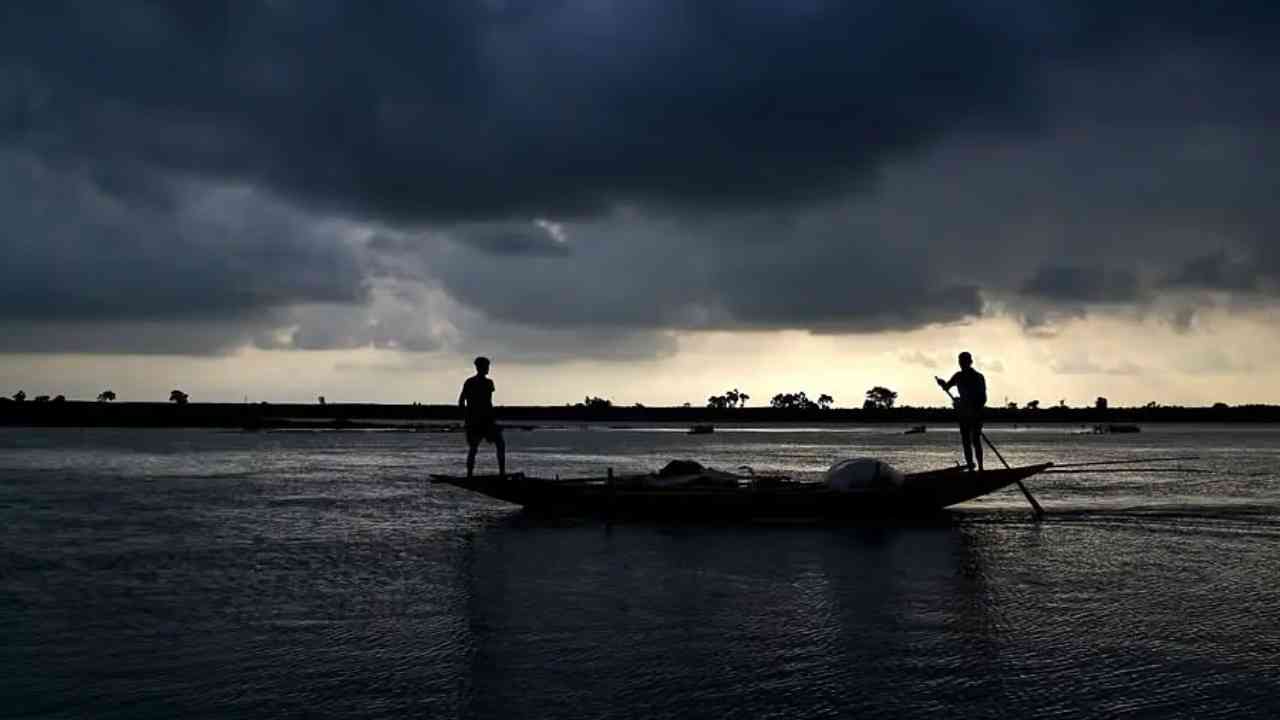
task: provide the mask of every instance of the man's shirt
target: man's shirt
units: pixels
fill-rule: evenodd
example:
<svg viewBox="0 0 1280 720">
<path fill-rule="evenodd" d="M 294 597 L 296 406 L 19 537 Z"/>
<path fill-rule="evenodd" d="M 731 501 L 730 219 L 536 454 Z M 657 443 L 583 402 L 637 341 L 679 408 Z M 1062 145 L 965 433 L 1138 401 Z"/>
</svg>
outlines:
<svg viewBox="0 0 1280 720">
<path fill-rule="evenodd" d="M 495 390 L 495 384 L 490 378 L 477 375 L 469 378 L 465 381 L 461 395 L 461 400 L 465 402 L 464 415 L 465 423 L 470 424 L 488 422 L 494 420 L 494 412 L 492 402 L 492 396 Z"/>
<path fill-rule="evenodd" d="M 953 386 L 958 389 L 962 404 L 969 409 L 980 409 L 987 404 L 987 395 L 985 379 L 983 375 L 971 367 L 963 370 L 956 372 L 948 382 L 948 386 Z"/>
</svg>

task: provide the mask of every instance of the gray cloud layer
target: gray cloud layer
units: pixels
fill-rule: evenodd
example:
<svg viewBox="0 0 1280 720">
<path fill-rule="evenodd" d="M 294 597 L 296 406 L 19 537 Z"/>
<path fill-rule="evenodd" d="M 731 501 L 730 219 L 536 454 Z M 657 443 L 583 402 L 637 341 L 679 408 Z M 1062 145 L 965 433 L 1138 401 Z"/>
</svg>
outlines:
<svg viewBox="0 0 1280 720">
<path fill-rule="evenodd" d="M 0 305 L 7 349 L 217 352 L 250 341 L 264 347 L 333 348 L 368 346 L 426 350 L 520 337 L 538 360 L 555 355 L 535 338 L 550 332 L 568 352 L 607 345 L 628 358 L 645 348 L 670 352 L 670 328 L 787 328 L 836 333 L 902 329 L 982 315 L 996 299 L 1036 329 L 1106 304 L 1140 304 L 1162 294 L 1213 291 L 1273 297 L 1280 274 L 1274 203 L 1277 51 L 1268 34 L 1280 16 L 1274 3 L 1233 2 L 1230 12 L 1193 2 L 874 4 L 823 2 L 510 2 L 357 3 L 271 1 L 192 4 L 11 2 L 0 13 L 0 248 L 11 262 Z M 382 231 L 366 244 L 334 228 L 366 223 Z M 440 288 L 459 306 L 426 300 Z"/>
<path fill-rule="evenodd" d="M 26 153 L 0 150 L 0 215 L 3 219 L 2 247 L 5 258 L 5 281 L 0 284 L 0 323 L 7 328 L 5 348 L 11 351 L 54 349 L 63 351 L 119 348 L 134 352 L 213 352 L 243 342 L 256 329 L 278 321 L 291 306 L 301 303 L 363 303 L 368 297 L 365 275 L 355 251 L 338 236 L 246 189 L 170 188 L 163 204 L 130 203 L 107 191 L 88 173 L 52 168 Z"/>
</svg>

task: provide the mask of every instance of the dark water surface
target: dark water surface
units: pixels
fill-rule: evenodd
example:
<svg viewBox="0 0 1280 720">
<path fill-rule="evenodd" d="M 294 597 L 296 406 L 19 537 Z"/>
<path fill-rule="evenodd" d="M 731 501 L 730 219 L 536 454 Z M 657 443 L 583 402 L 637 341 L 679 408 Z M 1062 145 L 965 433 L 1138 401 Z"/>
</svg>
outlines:
<svg viewBox="0 0 1280 720">
<path fill-rule="evenodd" d="M 171 430 L 0 430 L 0 717 L 204 717 L 267 716 L 659 718 L 764 717 L 1280 717 L 1280 427 L 1146 426 L 1139 436 L 1078 436 L 1070 428 L 992 429 L 991 436 L 1013 463 L 1197 454 L 1211 474 L 1119 473 L 1045 476 L 1030 484 L 1051 516 L 1034 523 L 1015 490 L 961 506 L 945 524 L 905 528 L 705 528 L 534 521 L 496 502 L 424 481 L 428 472 L 457 471 L 462 457 L 460 436 L 366 432 L 246 434 Z M 512 469 L 567 475 L 652 469 L 677 456 L 728 469 L 743 464 L 815 477 L 836 458 L 877 455 L 909 471 L 955 463 L 954 432 L 901 436 L 899 428 L 720 429 L 712 436 L 689 436 L 674 428 L 574 428 L 508 433 Z"/>
</svg>

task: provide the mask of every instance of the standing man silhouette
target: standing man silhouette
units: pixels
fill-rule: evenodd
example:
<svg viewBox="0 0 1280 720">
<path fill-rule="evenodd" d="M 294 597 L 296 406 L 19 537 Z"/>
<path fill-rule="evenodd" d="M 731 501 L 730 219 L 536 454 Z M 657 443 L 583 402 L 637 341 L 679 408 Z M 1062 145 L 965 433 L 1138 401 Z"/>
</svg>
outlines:
<svg viewBox="0 0 1280 720">
<path fill-rule="evenodd" d="M 982 427 L 983 423 L 983 411 L 987 402 L 987 390 L 984 376 L 972 368 L 973 360 L 969 352 L 961 352 L 957 358 L 961 369 L 948 380 L 934 377 L 940 386 L 947 391 L 953 386 L 958 389 L 960 397 L 954 401 L 957 412 L 965 458 L 969 471 L 974 469 L 974 455 L 976 451 L 977 468 L 980 472 L 983 468 Z"/>
<path fill-rule="evenodd" d="M 487 440 L 495 445 L 499 470 L 499 476 L 505 478 L 505 444 L 500 427 L 496 424 L 496 417 L 492 402 L 492 396 L 495 390 L 494 382 L 487 377 L 491 363 L 488 358 L 481 356 L 474 359 L 476 374 L 465 381 L 459 397 L 459 406 L 463 411 L 465 431 L 468 445 L 467 468 L 467 478 L 473 477 L 476 456 L 481 440 Z"/>
</svg>

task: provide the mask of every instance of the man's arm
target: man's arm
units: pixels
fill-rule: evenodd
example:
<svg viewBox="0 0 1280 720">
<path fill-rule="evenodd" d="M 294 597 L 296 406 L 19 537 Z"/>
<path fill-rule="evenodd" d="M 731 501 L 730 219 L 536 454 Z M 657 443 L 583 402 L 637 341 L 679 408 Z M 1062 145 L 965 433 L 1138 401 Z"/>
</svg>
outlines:
<svg viewBox="0 0 1280 720">
<path fill-rule="evenodd" d="M 467 386 L 465 382 L 459 395 L 458 404 L 459 408 L 465 410 L 466 405 L 467 391 Z"/>
<path fill-rule="evenodd" d="M 944 381 L 942 378 L 935 376 L 935 379 L 941 388 L 948 391 L 956 384 L 958 373 L 953 375 L 951 379 Z"/>
</svg>

